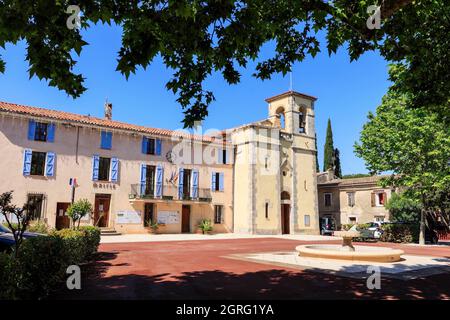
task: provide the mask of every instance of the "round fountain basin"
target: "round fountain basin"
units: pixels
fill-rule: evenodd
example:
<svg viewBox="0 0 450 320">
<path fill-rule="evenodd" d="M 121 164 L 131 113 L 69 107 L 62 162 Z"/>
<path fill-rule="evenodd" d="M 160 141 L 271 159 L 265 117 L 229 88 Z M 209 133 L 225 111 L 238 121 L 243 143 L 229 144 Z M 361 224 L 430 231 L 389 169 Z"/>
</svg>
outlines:
<svg viewBox="0 0 450 320">
<path fill-rule="evenodd" d="M 348 251 L 342 250 L 342 245 L 301 245 L 296 247 L 296 249 L 301 257 L 321 258 L 343 260 L 365 261 L 376 262 L 395 262 L 401 260 L 401 256 L 405 252 L 398 249 L 393 249 L 386 247 L 356 246 L 355 247 L 355 251 Z"/>
</svg>

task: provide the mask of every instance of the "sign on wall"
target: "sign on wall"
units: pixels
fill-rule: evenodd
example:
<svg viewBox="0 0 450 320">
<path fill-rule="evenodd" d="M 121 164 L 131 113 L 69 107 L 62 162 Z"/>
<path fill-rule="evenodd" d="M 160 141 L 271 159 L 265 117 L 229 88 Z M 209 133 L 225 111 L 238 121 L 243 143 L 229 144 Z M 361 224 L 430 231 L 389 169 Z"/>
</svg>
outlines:
<svg viewBox="0 0 450 320">
<path fill-rule="evenodd" d="M 142 223 L 142 215 L 140 211 L 117 211 L 116 216 L 116 223 L 119 224 L 138 224 Z"/>
<path fill-rule="evenodd" d="M 180 219 L 179 214 L 177 211 L 158 211 L 157 220 L 158 223 L 161 224 L 176 224 L 180 223 Z"/>
</svg>

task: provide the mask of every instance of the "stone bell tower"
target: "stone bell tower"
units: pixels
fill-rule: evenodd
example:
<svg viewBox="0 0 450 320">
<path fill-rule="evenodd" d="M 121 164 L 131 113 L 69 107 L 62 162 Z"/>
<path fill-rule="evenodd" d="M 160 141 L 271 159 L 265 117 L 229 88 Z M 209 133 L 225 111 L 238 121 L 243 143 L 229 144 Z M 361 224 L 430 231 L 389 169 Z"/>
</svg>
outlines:
<svg viewBox="0 0 450 320">
<path fill-rule="evenodd" d="M 275 126 L 279 126 L 285 133 L 303 134 L 311 137 L 315 137 L 314 114 L 314 103 L 317 98 L 294 91 L 289 91 L 282 94 L 264 100 L 269 103 L 268 109 L 269 113 L 269 118 Z"/>
</svg>

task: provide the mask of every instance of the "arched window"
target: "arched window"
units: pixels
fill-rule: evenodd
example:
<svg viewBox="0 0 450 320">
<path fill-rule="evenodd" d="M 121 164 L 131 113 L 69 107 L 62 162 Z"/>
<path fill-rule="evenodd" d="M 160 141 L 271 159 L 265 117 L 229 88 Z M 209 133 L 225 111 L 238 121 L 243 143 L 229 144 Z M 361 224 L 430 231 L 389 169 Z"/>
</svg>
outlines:
<svg viewBox="0 0 450 320">
<path fill-rule="evenodd" d="M 281 107 L 276 110 L 276 114 L 280 128 L 283 129 L 285 128 L 285 111 L 283 107 Z"/>
<path fill-rule="evenodd" d="M 299 112 L 299 133 L 306 133 L 306 108 L 302 107 L 300 107 Z"/>
</svg>

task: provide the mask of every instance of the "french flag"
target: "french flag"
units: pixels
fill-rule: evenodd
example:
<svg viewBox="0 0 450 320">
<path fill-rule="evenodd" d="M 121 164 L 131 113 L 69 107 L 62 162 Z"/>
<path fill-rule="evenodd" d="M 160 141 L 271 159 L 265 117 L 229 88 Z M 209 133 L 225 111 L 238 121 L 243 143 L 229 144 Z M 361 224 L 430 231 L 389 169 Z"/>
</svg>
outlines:
<svg viewBox="0 0 450 320">
<path fill-rule="evenodd" d="M 76 178 L 70 178 L 69 181 L 69 185 L 73 187 L 76 186 L 77 182 L 76 184 Z"/>
</svg>

